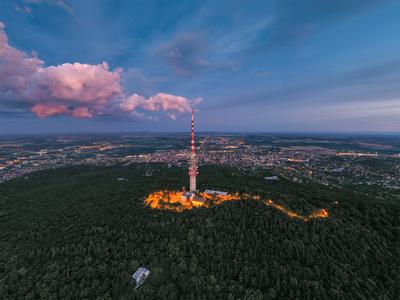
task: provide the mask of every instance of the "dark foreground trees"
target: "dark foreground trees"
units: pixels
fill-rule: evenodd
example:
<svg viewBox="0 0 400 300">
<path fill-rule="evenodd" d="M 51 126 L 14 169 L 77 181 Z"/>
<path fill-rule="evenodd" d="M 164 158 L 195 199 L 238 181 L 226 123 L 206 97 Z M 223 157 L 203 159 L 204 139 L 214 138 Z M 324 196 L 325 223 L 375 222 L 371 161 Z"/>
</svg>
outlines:
<svg viewBox="0 0 400 300">
<path fill-rule="evenodd" d="M 149 166 L 104 168 L 80 167 L 49 171 L 0 185 L 0 299 L 280 299 L 395 299 L 399 296 L 400 268 L 400 205 L 387 200 L 378 202 L 362 195 L 313 186 L 302 186 L 283 182 L 273 186 L 265 186 L 256 176 L 240 177 L 225 169 L 202 170 L 203 184 L 233 190 L 239 190 L 238 182 L 243 182 L 246 191 L 256 190 L 264 196 L 269 196 L 295 210 L 305 213 L 324 206 L 331 212 L 328 219 L 305 222 L 291 219 L 270 207 L 254 201 L 227 203 L 207 209 L 197 209 L 181 213 L 153 210 L 143 207 L 143 198 L 148 192 L 167 187 L 179 189 L 185 181 L 186 172 L 153 165 L 153 177 L 143 176 Z M 139 290 L 134 290 L 131 275 L 142 264 L 151 270 L 151 276 Z M 118 177 L 128 178 L 127 182 L 116 181 Z"/>
</svg>

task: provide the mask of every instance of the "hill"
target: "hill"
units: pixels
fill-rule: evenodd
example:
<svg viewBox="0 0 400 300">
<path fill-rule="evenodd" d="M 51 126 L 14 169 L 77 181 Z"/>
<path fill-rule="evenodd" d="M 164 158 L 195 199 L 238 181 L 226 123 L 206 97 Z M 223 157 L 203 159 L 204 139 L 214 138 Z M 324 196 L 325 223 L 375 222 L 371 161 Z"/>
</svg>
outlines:
<svg viewBox="0 0 400 300">
<path fill-rule="evenodd" d="M 282 180 L 266 183 L 262 173 L 245 174 L 235 168 L 205 167 L 200 169 L 200 188 L 216 188 L 233 192 L 258 194 L 305 216 L 316 209 L 327 208 L 330 217 L 305 222 L 287 215 L 258 201 L 232 201 L 208 208 L 197 208 L 179 213 L 171 211 L 155 210 L 145 207 L 143 201 L 147 194 L 160 189 L 179 190 L 186 182 L 187 169 L 171 168 L 161 164 L 139 164 L 128 167 L 71 167 L 41 172 L 0 184 L 0 299 L 132 299 L 249 299 L 396 299 L 400 289 L 400 203 L 388 199 L 384 201 L 352 190 L 336 189 L 314 184 L 301 184 Z M 147 266 L 152 274 L 142 287 L 135 292 L 131 276 L 138 266 Z"/>
</svg>

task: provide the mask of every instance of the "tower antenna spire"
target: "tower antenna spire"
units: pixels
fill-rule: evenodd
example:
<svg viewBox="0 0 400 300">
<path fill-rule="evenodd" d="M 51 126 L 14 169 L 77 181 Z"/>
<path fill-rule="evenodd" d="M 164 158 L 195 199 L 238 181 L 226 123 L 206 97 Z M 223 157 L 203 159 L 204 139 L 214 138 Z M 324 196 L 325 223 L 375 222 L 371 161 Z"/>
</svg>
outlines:
<svg viewBox="0 0 400 300">
<path fill-rule="evenodd" d="M 195 156 L 195 141 L 194 124 L 194 111 L 192 108 L 192 114 L 191 131 L 191 154 L 194 154 Z"/>
</svg>

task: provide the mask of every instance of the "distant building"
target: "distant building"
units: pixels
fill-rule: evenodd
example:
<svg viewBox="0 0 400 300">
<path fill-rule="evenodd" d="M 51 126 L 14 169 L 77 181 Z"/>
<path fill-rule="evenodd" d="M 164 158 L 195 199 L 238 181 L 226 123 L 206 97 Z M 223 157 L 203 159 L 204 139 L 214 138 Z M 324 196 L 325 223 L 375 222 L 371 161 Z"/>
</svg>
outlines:
<svg viewBox="0 0 400 300">
<path fill-rule="evenodd" d="M 150 274 L 150 270 L 144 267 L 139 267 L 136 271 L 132 276 L 132 277 L 136 282 L 136 288 L 137 288 L 144 283 L 144 282 L 148 277 Z"/>
<path fill-rule="evenodd" d="M 270 180 L 273 181 L 278 180 L 278 177 L 276 176 L 268 176 L 263 178 L 266 180 Z"/>
<path fill-rule="evenodd" d="M 204 193 L 212 195 L 224 195 L 222 196 L 228 195 L 228 193 L 223 191 L 212 190 L 206 189 L 204 192 Z"/>
</svg>

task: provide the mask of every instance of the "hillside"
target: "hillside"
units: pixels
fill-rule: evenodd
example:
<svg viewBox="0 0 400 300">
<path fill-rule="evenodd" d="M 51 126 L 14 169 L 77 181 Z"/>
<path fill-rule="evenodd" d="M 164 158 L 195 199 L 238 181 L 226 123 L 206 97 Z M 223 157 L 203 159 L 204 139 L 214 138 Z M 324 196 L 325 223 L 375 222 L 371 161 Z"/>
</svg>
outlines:
<svg viewBox="0 0 400 300">
<path fill-rule="evenodd" d="M 269 199 L 302 215 L 323 208 L 330 212 L 328 218 L 305 221 L 290 217 L 278 210 L 259 201 L 233 201 L 206 208 L 196 208 L 178 213 L 173 211 L 155 210 L 144 206 L 144 198 L 151 192 L 162 189 L 179 190 L 187 183 L 187 169 L 172 168 L 159 164 L 142 164 L 128 167 L 72 167 L 41 172 L 0 184 L 0 299 L 130 299 L 134 296 L 139 299 L 383 299 L 396 299 L 400 290 L 400 203 L 388 199 L 384 201 L 349 190 L 339 190 L 320 185 L 295 183 L 282 180 L 266 183 L 262 173 L 243 174 L 239 170 L 219 167 L 200 167 L 199 188 L 215 188 L 232 192 L 249 193 Z M 138 266 L 147 266 L 152 274 L 142 287 L 135 292 L 131 276 Z"/>
</svg>

